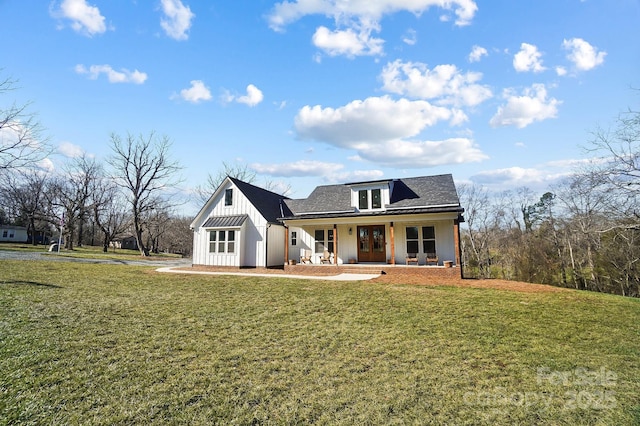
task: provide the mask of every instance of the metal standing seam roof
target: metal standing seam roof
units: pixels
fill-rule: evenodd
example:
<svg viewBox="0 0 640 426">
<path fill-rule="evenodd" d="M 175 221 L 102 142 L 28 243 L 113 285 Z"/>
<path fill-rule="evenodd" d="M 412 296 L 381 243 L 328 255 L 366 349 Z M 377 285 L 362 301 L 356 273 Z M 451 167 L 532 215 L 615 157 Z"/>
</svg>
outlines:
<svg viewBox="0 0 640 426">
<path fill-rule="evenodd" d="M 202 227 L 207 228 L 226 228 L 241 227 L 242 225 L 249 216 L 245 214 L 243 215 L 224 216 L 212 217 L 208 218 L 202 226 Z"/>
</svg>

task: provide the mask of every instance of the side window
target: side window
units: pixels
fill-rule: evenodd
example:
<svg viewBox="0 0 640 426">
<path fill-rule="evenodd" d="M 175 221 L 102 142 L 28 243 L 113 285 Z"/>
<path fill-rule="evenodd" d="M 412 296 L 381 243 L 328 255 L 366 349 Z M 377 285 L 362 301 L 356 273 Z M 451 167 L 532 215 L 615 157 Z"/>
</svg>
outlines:
<svg viewBox="0 0 640 426">
<path fill-rule="evenodd" d="M 427 226 L 422 228 L 423 250 L 424 254 L 436 254 L 435 234 L 435 230 L 434 226 Z"/>
<path fill-rule="evenodd" d="M 315 235 L 315 253 L 323 253 L 325 249 L 325 234 L 324 230 L 320 229 L 321 230 L 315 230 L 314 237 Z"/>
<path fill-rule="evenodd" d="M 216 251 L 216 243 L 217 231 L 209 231 L 209 252 L 211 253 L 215 253 Z"/>
<path fill-rule="evenodd" d="M 334 231 L 335 230 L 331 229 L 327 231 L 328 240 L 327 243 L 327 250 L 332 253 L 334 253 Z"/>
<path fill-rule="evenodd" d="M 222 230 L 223 231 L 218 231 L 218 253 L 224 253 L 225 251 L 226 232 Z"/>
<path fill-rule="evenodd" d="M 292 246 L 296 246 L 297 244 L 297 233 L 296 231 L 292 231 L 291 234 L 291 244 Z"/>
<path fill-rule="evenodd" d="M 235 253 L 235 232 L 234 230 L 230 230 L 228 231 L 228 235 L 227 252 L 230 253 Z"/>
<path fill-rule="evenodd" d="M 235 230 L 213 230 L 209 232 L 209 253 L 235 253 Z"/>
<path fill-rule="evenodd" d="M 231 206 L 233 203 L 233 189 L 226 189 L 225 192 L 225 206 Z"/>
<path fill-rule="evenodd" d="M 406 227 L 406 253 L 419 253 L 419 242 L 418 227 Z"/>
</svg>

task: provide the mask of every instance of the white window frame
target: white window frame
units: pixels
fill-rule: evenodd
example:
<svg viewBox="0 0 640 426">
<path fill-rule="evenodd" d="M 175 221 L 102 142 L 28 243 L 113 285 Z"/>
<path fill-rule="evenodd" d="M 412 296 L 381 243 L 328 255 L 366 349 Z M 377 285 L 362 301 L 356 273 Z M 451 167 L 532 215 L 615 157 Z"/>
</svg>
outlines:
<svg viewBox="0 0 640 426">
<path fill-rule="evenodd" d="M 409 225 L 405 226 L 405 245 L 406 253 L 427 254 L 437 254 L 437 242 L 436 227 L 433 225 L 417 225 Z M 410 228 L 416 228 L 417 232 L 417 238 L 408 239 L 407 230 Z M 425 243 L 430 242 L 428 241 L 433 241 L 434 248 L 434 252 L 425 252 Z M 432 228 L 434 237 L 432 238 L 424 238 L 425 228 Z M 415 242 L 417 245 L 417 251 L 409 250 L 409 242 Z"/>
<path fill-rule="evenodd" d="M 239 230 L 235 228 L 223 228 L 219 229 L 208 229 L 209 239 L 208 238 L 209 243 L 208 254 L 215 254 L 236 255 L 236 251 L 238 239 Z M 231 235 L 233 239 L 229 239 Z M 211 239 L 213 235 L 215 238 Z"/>
<path fill-rule="evenodd" d="M 355 207 L 360 211 L 379 210 L 383 210 L 385 207 L 385 200 L 384 202 L 385 193 L 384 189 L 379 187 L 367 188 L 354 189 L 355 197 Z M 374 200 L 374 191 L 377 191 L 379 196 L 378 195 L 379 206 L 373 206 Z M 362 207 L 360 203 L 361 201 L 361 194 L 366 194 L 366 207 Z"/>
<path fill-rule="evenodd" d="M 234 196 L 233 191 L 234 193 L 233 188 L 229 188 L 225 190 L 224 197 L 224 203 L 225 207 L 233 206 L 233 198 Z"/>
<path fill-rule="evenodd" d="M 329 228 L 319 228 L 314 230 L 314 253 L 319 254 L 323 254 L 325 249 L 330 252 L 334 252 L 335 248 L 335 238 L 334 231 L 333 227 Z M 319 231 L 322 231 L 323 235 L 323 239 L 320 240 L 316 238 Z M 321 248 L 321 250 L 318 249 Z"/>
</svg>

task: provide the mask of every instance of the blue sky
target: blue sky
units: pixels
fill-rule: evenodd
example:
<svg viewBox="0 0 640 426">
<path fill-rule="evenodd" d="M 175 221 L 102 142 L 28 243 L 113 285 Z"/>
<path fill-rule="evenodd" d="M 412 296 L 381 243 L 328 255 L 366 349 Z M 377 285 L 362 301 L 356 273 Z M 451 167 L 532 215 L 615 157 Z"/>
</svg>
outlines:
<svg viewBox="0 0 640 426">
<path fill-rule="evenodd" d="M 292 0 L 288 1 L 98 0 L 0 0 L 0 37 L 3 42 L 2 75 L 19 79 L 20 89 L 11 93 L 19 103 L 29 101 L 58 151 L 46 165 L 59 171 L 66 159 L 84 153 L 102 160 L 109 154 L 109 134 L 147 134 L 152 131 L 171 137 L 174 157 L 184 166 L 182 190 L 185 194 L 221 169 L 222 161 L 247 167 L 258 174 L 257 184 L 267 181 L 291 186 L 290 197 L 302 198 L 320 184 L 450 173 L 457 182 L 476 182 L 491 189 L 544 188 L 586 158 L 582 149 L 597 126 L 610 127 L 619 112 L 638 105 L 640 83 L 639 2 L 635 0 L 524 0 L 520 1 L 440 0 Z"/>
</svg>

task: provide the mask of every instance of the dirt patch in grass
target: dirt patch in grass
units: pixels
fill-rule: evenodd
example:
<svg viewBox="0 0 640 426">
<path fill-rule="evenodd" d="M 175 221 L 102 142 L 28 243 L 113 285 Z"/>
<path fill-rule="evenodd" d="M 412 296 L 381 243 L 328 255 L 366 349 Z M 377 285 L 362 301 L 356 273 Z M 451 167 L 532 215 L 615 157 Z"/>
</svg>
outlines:
<svg viewBox="0 0 640 426">
<path fill-rule="evenodd" d="M 392 284 L 406 284 L 426 286 L 448 286 L 478 288 L 488 288 L 514 291 L 532 293 L 547 293 L 568 291 L 568 289 L 546 285 L 496 279 L 441 279 L 430 281 L 425 281 L 424 277 L 410 274 L 396 274 L 392 275 L 382 275 L 372 280 L 374 282 Z"/>
</svg>

